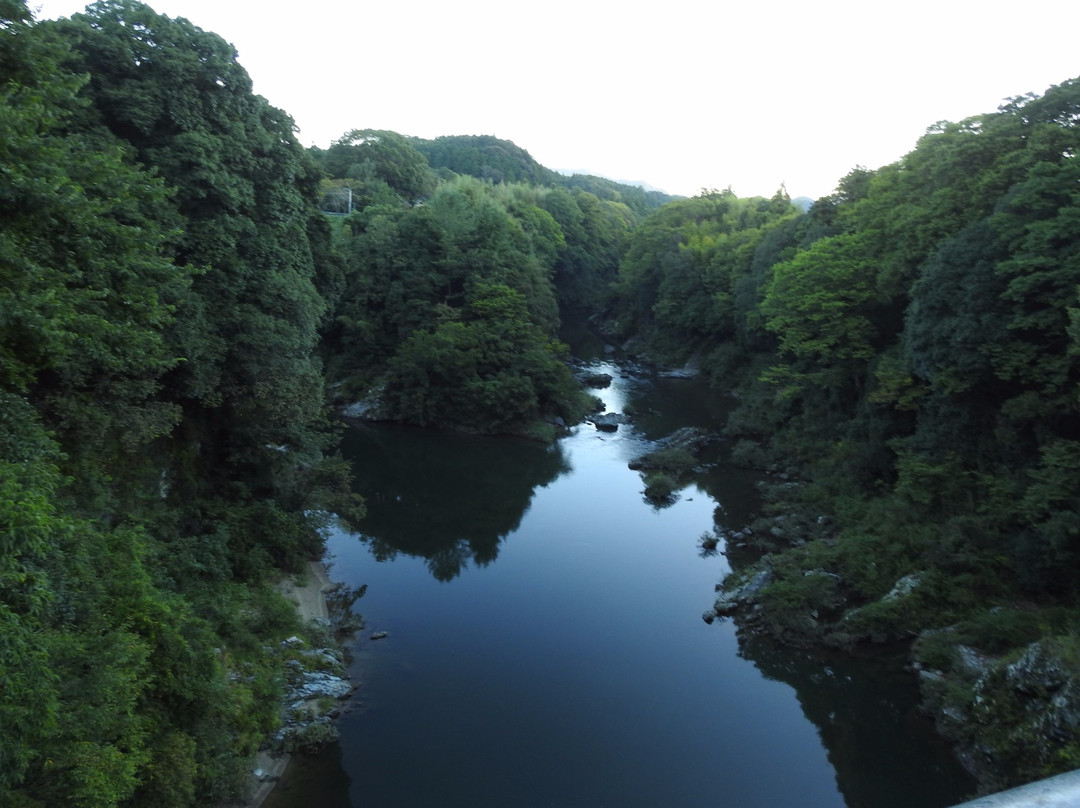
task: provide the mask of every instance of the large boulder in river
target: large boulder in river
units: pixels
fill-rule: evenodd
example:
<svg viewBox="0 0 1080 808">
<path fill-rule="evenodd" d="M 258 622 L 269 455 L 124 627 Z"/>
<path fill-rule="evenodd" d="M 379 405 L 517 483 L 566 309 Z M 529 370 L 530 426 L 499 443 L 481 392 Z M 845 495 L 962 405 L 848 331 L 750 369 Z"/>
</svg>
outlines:
<svg viewBox="0 0 1080 808">
<path fill-rule="evenodd" d="M 595 389 L 604 389 L 611 385 L 613 378 L 610 374 L 604 373 L 590 373 L 582 377 L 582 383 Z"/>
<path fill-rule="evenodd" d="M 649 452 L 630 461 L 627 466 L 634 471 L 662 471 L 681 479 L 686 478 L 697 466 L 697 453 L 706 445 L 716 439 L 715 435 L 700 427 L 684 427 L 655 442 Z"/>
<path fill-rule="evenodd" d="M 630 417 L 623 413 L 598 413 L 592 415 L 586 416 L 586 421 L 593 424 L 595 428 L 601 431 L 616 432 L 619 425 L 631 423 Z"/>
</svg>

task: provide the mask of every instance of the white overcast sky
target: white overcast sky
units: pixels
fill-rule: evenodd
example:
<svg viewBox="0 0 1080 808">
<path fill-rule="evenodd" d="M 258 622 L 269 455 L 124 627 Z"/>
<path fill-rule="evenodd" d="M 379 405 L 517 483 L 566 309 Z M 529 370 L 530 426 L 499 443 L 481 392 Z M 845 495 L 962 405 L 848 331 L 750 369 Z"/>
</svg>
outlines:
<svg viewBox="0 0 1080 808">
<path fill-rule="evenodd" d="M 908 153 L 931 123 L 994 111 L 1005 98 L 1045 89 L 1080 74 L 1080 0 L 904 0 L 763 0 L 652 0 L 551 0 L 527 4 L 496 0 L 314 0 L 276 4 L 221 0 L 154 0 L 148 5 L 171 17 L 183 17 L 233 43 L 259 94 L 294 117 L 301 143 L 323 147 L 353 128 L 388 129 L 425 138 L 461 134 L 488 134 L 513 141 L 548 168 L 582 170 L 621 180 L 643 181 L 674 194 L 693 195 L 703 188 L 732 188 L 738 196 L 771 195 L 783 181 L 792 196 L 824 196 L 855 165 L 877 168 Z M 67 16 L 84 8 L 82 0 L 28 0 L 40 19 Z"/>
</svg>

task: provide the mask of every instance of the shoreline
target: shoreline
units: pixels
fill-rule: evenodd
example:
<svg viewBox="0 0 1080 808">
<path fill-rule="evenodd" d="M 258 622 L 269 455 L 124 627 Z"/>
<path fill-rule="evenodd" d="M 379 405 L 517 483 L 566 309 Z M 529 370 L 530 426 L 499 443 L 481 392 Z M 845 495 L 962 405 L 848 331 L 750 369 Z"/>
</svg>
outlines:
<svg viewBox="0 0 1080 808">
<path fill-rule="evenodd" d="M 277 586 L 280 592 L 296 606 L 298 615 L 305 624 L 318 620 L 329 620 L 329 613 L 326 596 L 337 586 L 330 580 L 325 562 L 321 560 L 308 562 L 306 579 L 302 585 L 296 583 L 293 576 L 285 576 Z M 251 795 L 245 802 L 233 804 L 240 808 L 259 808 L 277 787 L 292 760 L 292 755 L 287 752 L 273 754 L 266 750 L 259 750 L 256 755 L 253 777 L 255 782 Z"/>
</svg>

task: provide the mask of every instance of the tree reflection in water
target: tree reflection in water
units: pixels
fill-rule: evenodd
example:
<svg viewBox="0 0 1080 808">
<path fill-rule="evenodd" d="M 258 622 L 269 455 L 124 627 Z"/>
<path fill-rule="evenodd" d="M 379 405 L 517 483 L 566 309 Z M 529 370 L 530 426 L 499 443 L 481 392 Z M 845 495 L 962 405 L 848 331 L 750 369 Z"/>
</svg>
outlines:
<svg viewBox="0 0 1080 808">
<path fill-rule="evenodd" d="M 471 563 L 482 568 L 496 559 L 501 540 L 518 528 L 537 487 L 545 486 L 571 469 L 559 445 L 550 446 L 514 438 L 462 436 L 409 427 L 381 424 L 350 429 L 344 440 L 346 455 L 367 457 L 367 462 L 355 470 L 354 490 L 364 495 L 368 513 L 359 525 L 362 540 L 368 543 L 375 558 L 381 561 L 392 559 L 399 553 L 425 558 L 432 575 L 440 581 L 450 581 Z"/>
<path fill-rule="evenodd" d="M 943 808 L 970 798 L 977 784 L 946 751 L 944 740 L 937 736 L 930 720 L 918 710 L 919 694 L 914 677 L 903 671 L 898 656 L 884 651 L 874 654 L 859 654 L 821 649 L 796 649 L 740 630 L 739 655 L 753 662 L 765 677 L 793 686 L 805 716 L 815 725 L 836 773 L 837 784 L 849 808 Z"/>
</svg>

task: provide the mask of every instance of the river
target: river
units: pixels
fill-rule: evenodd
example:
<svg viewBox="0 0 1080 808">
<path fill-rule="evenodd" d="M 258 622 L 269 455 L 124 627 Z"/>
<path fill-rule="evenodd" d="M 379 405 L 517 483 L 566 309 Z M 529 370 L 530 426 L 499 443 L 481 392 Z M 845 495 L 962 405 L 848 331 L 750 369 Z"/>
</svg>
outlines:
<svg viewBox="0 0 1080 808">
<path fill-rule="evenodd" d="M 728 565 L 724 554 L 702 552 L 697 539 L 716 525 L 733 529 L 747 522 L 758 503 L 753 475 L 726 466 L 720 445 L 713 466 L 666 508 L 645 501 L 641 476 L 626 466 L 655 440 L 684 425 L 720 426 L 724 406 L 697 381 L 632 375 L 599 358 L 594 367 L 616 378 L 601 394 L 611 412 L 634 411 L 634 423 L 609 434 L 583 424 L 552 447 L 515 439 L 453 436 L 391 425 L 352 426 L 344 443 L 369 510 L 360 535 L 338 532 L 328 539 L 332 578 L 369 589 L 355 607 L 367 621 L 353 648 L 352 674 L 364 684 L 339 722 L 341 741 L 314 758 L 300 759 L 266 808 L 487 808 L 593 807 L 630 808 L 944 808 L 969 796 L 973 784 L 918 713 L 915 683 L 889 660 L 820 655 L 738 636 L 733 622 L 701 620 Z"/>
</svg>

